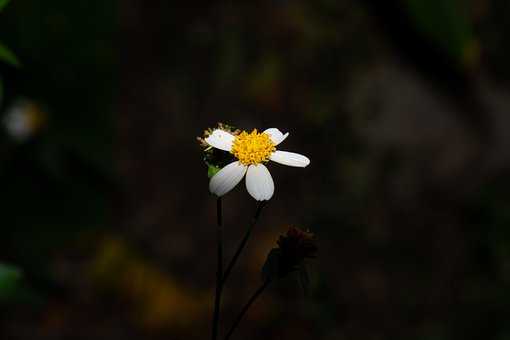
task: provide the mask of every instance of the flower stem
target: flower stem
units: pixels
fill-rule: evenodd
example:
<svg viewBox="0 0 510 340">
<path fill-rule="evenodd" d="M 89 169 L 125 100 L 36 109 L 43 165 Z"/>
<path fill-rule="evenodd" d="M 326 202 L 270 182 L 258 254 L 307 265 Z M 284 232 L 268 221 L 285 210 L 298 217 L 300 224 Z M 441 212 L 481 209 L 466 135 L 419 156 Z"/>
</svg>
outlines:
<svg viewBox="0 0 510 340">
<path fill-rule="evenodd" d="M 216 287 L 213 318 L 212 325 L 212 340 L 216 340 L 218 337 L 218 333 L 220 313 L 221 298 L 223 285 L 222 279 L 223 277 L 223 229 L 222 208 L 222 204 L 221 197 L 218 197 L 217 202 L 217 262 L 216 283 Z"/>
<path fill-rule="evenodd" d="M 231 336 L 248 310 L 258 297 L 260 296 L 270 283 L 272 281 L 268 278 L 257 290 L 252 296 L 246 304 L 245 304 L 240 313 L 235 320 L 225 337 L 224 340 L 228 340 Z"/>
<path fill-rule="evenodd" d="M 251 221 L 249 226 L 233 257 L 229 263 L 223 275 L 222 280 L 222 284 L 224 284 L 229 276 L 238 259 L 246 244 L 251 234 L 251 233 L 259 218 L 262 210 L 265 205 L 265 201 L 261 201 L 258 206 L 255 214 Z"/>
</svg>

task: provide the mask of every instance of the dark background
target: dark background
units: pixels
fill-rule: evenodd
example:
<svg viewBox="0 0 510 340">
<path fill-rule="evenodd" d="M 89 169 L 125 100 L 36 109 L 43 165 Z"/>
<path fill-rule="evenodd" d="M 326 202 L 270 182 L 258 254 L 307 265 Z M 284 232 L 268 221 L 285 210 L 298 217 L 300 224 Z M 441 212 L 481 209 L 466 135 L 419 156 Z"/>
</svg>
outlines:
<svg viewBox="0 0 510 340">
<path fill-rule="evenodd" d="M 4 123 L 0 139 L 0 339 L 208 339 L 215 271 L 215 198 L 208 193 L 207 169 L 195 137 L 220 121 L 245 129 L 275 127 L 291 133 L 281 149 L 303 153 L 311 159 L 311 166 L 301 170 L 270 164 L 276 188 L 247 249 L 226 288 L 222 330 L 260 283 L 260 268 L 278 236 L 291 225 L 311 229 L 319 240 L 319 258 L 310 262 L 311 282 L 307 295 L 294 277 L 273 284 L 246 316 L 235 339 L 405 339 L 428 340 L 471 339 L 510 339 L 510 133 L 510 42 L 509 27 L 510 3 L 506 0 L 295 1 L 219 2 L 124 1 L 14 0 L 0 15 L 0 40 L 15 52 L 23 65 L 18 68 L 0 64 L 5 94 L 0 110 L 4 120 L 21 100 L 27 116 L 39 118 L 27 138 L 16 138 Z M 224 198 L 227 254 L 231 255 L 257 206 L 242 185 Z"/>
</svg>

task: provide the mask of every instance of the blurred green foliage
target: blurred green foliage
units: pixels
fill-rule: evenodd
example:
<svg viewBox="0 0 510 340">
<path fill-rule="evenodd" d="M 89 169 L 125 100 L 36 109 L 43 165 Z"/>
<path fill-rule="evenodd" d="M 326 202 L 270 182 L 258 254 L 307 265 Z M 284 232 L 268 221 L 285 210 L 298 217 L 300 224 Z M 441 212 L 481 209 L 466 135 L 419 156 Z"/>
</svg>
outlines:
<svg viewBox="0 0 510 340">
<path fill-rule="evenodd" d="M 464 2 L 455 0 L 404 0 L 406 8 L 413 22 L 419 31 L 439 46 L 454 60 L 458 62 L 460 67 L 466 67 L 470 66 L 477 61 L 478 55 L 477 44 L 472 24 L 469 17 L 469 11 L 467 6 L 463 6 Z"/>
<path fill-rule="evenodd" d="M 115 2 L 98 0 L 83 2 L 29 0 L 12 2 L 4 11 L 0 23 L 0 34 L 23 63 L 23 68 L 0 68 L 5 86 L 4 92 L 3 115 L 9 114 L 15 104 L 21 100 L 30 102 L 32 108 L 45 124 L 28 140 L 16 141 L 3 131 L 0 135 L 0 182 L 3 188 L 0 203 L 4 208 L 3 225 L 7 226 L 2 241 L 3 251 L 35 279 L 48 283 L 52 283 L 49 255 L 54 249 L 65 245 L 85 230 L 105 227 L 109 197 L 115 185 L 112 174 L 112 122 L 116 84 L 115 78 L 116 48 L 113 37 L 117 28 Z M 10 53 L 5 53 L 6 60 L 15 61 Z"/>
<path fill-rule="evenodd" d="M 10 1 L 11 0 L 0 0 L 0 11 L 2 11 L 7 5 Z"/>
<path fill-rule="evenodd" d="M 14 66 L 19 66 L 19 62 L 15 54 L 4 45 L 0 43 L 0 60 L 8 63 Z M 5 7 L 10 1 L 11 0 L 0 0 L 0 13 Z"/>
<path fill-rule="evenodd" d="M 9 64 L 16 67 L 20 66 L 20 63 L 15 54 L 9 49 L 4 45 L 0 42 L 0 60 Z"/>
<path fill-rule="evenodd" d="M 7 300 L 14 295 L 20 283 L 22 276 L 21 271 L 17 268 L 6 264 L 0 263 L 0 302 Z"/>
<path fill-rule="evenodd" d="M 1 43 L 0 44 L 0 61 L 2 61 L 11 65 L 12 66 L 19 67 L 20 63 L 18 59 L 14 53 L 7 47 Z M 4 86 L 2 78 L 0 78 L 0 108 L 3 101 L 4 95 Z M 5 8 L 10 1 L 11 0 L 0 0 L 0 12 Z"/>
</svg>

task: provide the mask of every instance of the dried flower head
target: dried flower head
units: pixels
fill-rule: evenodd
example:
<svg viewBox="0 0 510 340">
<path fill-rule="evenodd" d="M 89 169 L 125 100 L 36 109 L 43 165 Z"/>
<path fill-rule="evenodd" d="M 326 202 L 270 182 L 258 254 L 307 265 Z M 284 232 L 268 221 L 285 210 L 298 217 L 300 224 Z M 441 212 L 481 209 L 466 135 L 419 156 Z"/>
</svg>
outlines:
<svg viewBox="0 0 510 340">
<path fill-rule="evenodd" d="M 286 234 L 280 236 L 277 242 L 279 248 L 275 248 L 270 251 L 263 269 L 263 275 L 265 279 L 270 278 L 280 278 L 286 276 L 292 272 L 300 270 L 306 259 L 315 258 L 318 250 L 315 235 L 308 231 L 304 231 L 298 228 L 290 227 Z"/>
<path fill-rule="evenodd" d="M 277 243 L 282 252 L 282 256 L 283 256 L 294 262 L 299 263 L 308 258 L 315 258 L 318 251 L 314 234 L 308 231 L 304 231 L 298 228 L 290 227 L 286 235 L 281 235 L 278 240 Z"/>
</svg>

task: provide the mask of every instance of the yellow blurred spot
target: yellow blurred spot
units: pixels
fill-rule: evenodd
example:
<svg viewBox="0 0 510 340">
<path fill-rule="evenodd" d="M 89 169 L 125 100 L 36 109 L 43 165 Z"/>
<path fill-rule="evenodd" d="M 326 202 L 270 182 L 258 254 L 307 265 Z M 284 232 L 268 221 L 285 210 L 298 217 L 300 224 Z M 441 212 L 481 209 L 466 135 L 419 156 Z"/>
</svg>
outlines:
<svg viewBox="0 0 510 340">
<path fill-rule="evenodd" d="M 183 328 L 191 326 L 206 317 L 210 311 L 210 292 L 194 291 L 181 284 L 170 274 L 163 272 L 156 266 L 138 257 L 122 240 L 114 238 L 108 238 L 100 243 L 96 257 L 93 262 L 91 268 L 92 275 L 103 288 L 128 299 L 133 305 L 133 318 L 145 328 L 152 330 L 173 329 L 177 327 Z"/>
</svg>

